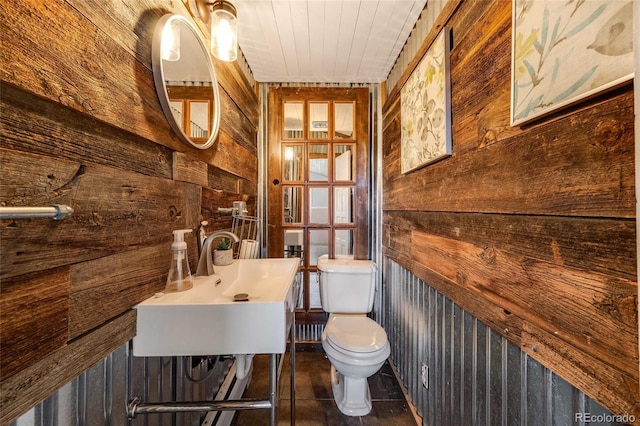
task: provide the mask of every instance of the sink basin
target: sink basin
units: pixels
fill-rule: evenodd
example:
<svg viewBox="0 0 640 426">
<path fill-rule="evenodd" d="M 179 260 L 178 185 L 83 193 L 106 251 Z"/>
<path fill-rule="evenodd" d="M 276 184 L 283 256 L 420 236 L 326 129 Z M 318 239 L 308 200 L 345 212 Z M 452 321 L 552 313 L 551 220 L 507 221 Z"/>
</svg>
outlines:
<svg viewBox="0 0 640 426">
<path fill-rule="evenodd" d="M 137 334 L 133 340 L 133 356 L 168 356 L 285 353 L 289 327 L 293 324 L 297 287 L 294 283 L 300 260 L 296 258 L 276 258 L 271 259 L 237 259 L 229 266 L 216 266 L 214 275 L 206 277 L 194 277 L 194 288 L 183 292 L 159 294 L 135 306 L 137 313 Z M 234 296 L 243 293 L 248 294 L 248 301 L 234 301 Z"/>
</svg>

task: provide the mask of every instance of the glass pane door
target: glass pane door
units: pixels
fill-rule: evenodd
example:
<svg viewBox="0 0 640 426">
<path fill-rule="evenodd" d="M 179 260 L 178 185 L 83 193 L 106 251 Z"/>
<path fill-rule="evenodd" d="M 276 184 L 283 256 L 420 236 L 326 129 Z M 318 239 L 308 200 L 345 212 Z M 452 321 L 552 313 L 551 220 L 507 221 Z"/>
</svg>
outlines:
<svg viewBox="0 0 640 426">
<path fill-rule="evenodd" d="M 323 89 L 280 88 L 270 91 L 270 105 L 276 107 L 276 113 L 270 116 L 270 159 L 269 180 L 271 184 L 269 191 L 269 256 L 299 257 L 301 261 L 300 273 L 303 280 L 302 296 L 297 305 L 298 311 L 307 322 L 317 314 L 318 321 L 325 321 L 320 302 L 317 274 L 317 259 L 324 254 L 330 256 L 347 255 L 366 257 L 367 239 L 367 184 L 366 157 L 368 138 L 368 91 L 364 89 Z M 324 99 L 322 93 L 330 94 Z M 279 201 L 271 206 L 273 200 Z"/>
</svg>

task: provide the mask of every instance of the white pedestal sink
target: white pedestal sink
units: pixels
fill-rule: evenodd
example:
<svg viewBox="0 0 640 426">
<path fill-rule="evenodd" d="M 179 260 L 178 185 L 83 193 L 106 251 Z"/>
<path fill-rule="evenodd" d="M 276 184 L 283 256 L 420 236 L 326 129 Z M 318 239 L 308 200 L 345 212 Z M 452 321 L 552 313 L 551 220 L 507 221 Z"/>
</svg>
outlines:
<svg viewBox="0 0 640 426">
<path fill-rule="evenodd" d="M 137 313 L 137 334 L 133 340 L 133 356 L 172 356 L 246 354 L 281 354 L 285 352 L 289 330 L 293 323 L 297 289 L 294 284 L 300 261 L 296 258 L 278 259 L 237 259 L 229 266 L 216 266 L 214 275 L 207 277 L 194 277 L 193 289 L 178 293 L 167 293 L 157 297 L 152 297 L 135 306 Z M 234 301 L 234 295 L 248 293 L 248 301 Z"/>
</svg>

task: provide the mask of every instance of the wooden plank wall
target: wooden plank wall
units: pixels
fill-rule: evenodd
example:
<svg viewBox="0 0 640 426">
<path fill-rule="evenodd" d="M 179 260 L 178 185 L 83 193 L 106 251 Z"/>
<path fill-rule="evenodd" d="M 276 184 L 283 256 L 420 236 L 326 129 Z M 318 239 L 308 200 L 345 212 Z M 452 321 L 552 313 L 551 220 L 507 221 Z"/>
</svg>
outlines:
<svg viewBox="0 0 640 426">
<path fill-rule="evenodd" d="M 156 95 L 151 68 L 151 45 L 155 24 L 164 13 L 190 14 L 182 1 L 132 0 L 97 2 L 90 0 L 22 0 L 0 3 L 2 18 L 0 148 L 0 203 L 5 206 L 43 206 L 68 203 L 75 211 L 67 220 L 0 220 L 0 332 L 0 425 L 9 422 L 134 336 L 136 326 L 133 305 L 163 289 L 170 260 L 171 230 L 185 228 L 196 229 L 201 219 L 210 220 L 206 232 L 231 227 L 231 217 L 218 214 L 217 207 L 231 207 L 233 200 L 245 200 L 254 213 L 257 190 L 257 131 L 259 110 L 257 96 L 237 65 L 215 61 L 221 97 L 221 132 L 214 146 L 204 152 L 183 144 L 170 130 Z M 188 238 L 191 265 L 195 270 L 197 253 L 195 233 Z"/>
<path fill-rule="evenodd" d="M 384 203 L 383 207 L 384 253 L 409 270 L 614 413 L 631 414 L 640 419 L 640 397 L 638 387 L 638 329 L 634 163 L 634 117 L 632 84 L 569 108 L 527 126 L 510 127 L 511 2 L 502 0 L 482 1 L 450 0 L 414 61 L 415 65 L 444 24 L 451 27 L 454 41 L 451 56 L 453 155 L 448 159 L 404 175 L 400 171 L 401 116 L 399 91 L 410 70 L 390 92 L 383 109 Z"/>
</svg>

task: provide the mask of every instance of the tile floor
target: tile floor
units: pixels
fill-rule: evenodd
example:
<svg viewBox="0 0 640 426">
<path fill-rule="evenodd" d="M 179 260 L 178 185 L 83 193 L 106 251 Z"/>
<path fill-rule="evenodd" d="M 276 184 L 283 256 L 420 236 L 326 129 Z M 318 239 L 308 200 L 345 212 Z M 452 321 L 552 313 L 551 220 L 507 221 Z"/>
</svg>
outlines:
<svg viewBox="0 0 640 426">
<path fill-rule="evenodd" d="M 297 344 L 296 365 L 295 424 L 301 426 L 323 425 L 332 426 L 351 425 L 412 426 L 417 424 L 390 365 L 386 362 L 379 372 L 368 379 L 374 408 L 367 416 L 357 417 L 346 416 L 339 411 L 333 399 L 330 381 L 330 363 L 319 345 Z M 254 359 L 254 371 L 252 379 L 242 398 L 267 398 L 269 393 L 269 355 L 257 355 Z M 290 402 L 289 357 L 287 353 L 284 360 L 280 382 L 280 405 L 278 415 L 278 425 L 290 425 Z M 237 426 L 256 426 L 269 424 L 269 412 L 265 410 L 246 410 L 236 412 L 232 425 Z"/>
</svg>

